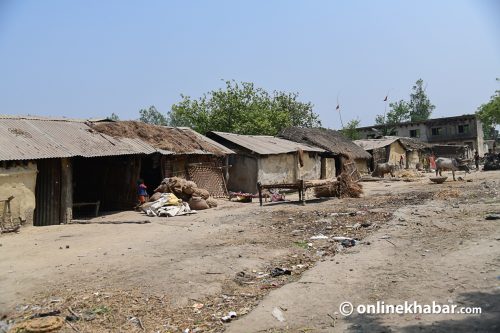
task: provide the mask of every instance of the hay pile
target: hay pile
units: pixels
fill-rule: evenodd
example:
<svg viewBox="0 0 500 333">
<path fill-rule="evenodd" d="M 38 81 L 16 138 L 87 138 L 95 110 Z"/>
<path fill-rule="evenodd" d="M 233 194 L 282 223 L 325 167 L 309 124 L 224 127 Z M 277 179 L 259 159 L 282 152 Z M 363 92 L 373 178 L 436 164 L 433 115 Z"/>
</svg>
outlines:
<svg viewBox="0 0 500 333">
<path fill-rule="evenodd" d="M 225 153 L 218 147 L 211 144 L 205 139 L 200 139 L 200 135 L 190 129 L 159 126 L 145 123 L 138 121 L 119 121 L 115 122 L 105 122 L 91 123 L 90 125 L 95 131 L 117 138 L 141 139 L 156 148 L 175 152 L 176 153 L 191 153 L 199 150 L 209 152 L 221 157 Z"/>
<path fill-rule="evenodd" d="M 352 181 L 346 173 L 342 173 L 337 179 L 338 180 L 326 185 L 315 187 L 315 196 L 319 198 L 320 197 L 332 197 L 347 198 L 345 197 L 359 198 L 363 192 L 361 184 Z"/>
<path fill-rule="evenodd" d="M 184 201 L 189 203 L 190 205 L 196 203 L 197 208 L 192 208 L 198 210 L 215 207 L 217 206 L 217 201 L 210 197 L 210 193 L 206 189 L 198 188 L 196 183 L 187 180 L 182 178 L 176 177 L 172 177 L 170 178 L 165 178 L 161 183 L 155 190 L 155 194 L 151 197 L 153 198 L 157 193 L 172 193 Z"/>
<path fill-rule="evenodd" d="M 404 178 L 420 178 L 424 176 L 417 171 L 417 170 L 406 169 L 401 171 L 398 174 L 399 177 Z"/>
</svg>

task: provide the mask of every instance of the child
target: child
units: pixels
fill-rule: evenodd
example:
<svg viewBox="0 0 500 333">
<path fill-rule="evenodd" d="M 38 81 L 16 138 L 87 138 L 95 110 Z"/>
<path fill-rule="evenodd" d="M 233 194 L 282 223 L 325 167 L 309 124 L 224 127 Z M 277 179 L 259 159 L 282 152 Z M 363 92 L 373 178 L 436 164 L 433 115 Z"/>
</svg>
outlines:
<svg viewBox="0 0 500 333">
<path fill-rule="evenodd" d="M 147 190 L 147 186 L 144 183 L 142 179 L 139 179 L 137 182 L 137 190 L 138 198 L 140 205 L 144 204 L 147 200 L 148 196 Z"/>
</svg>

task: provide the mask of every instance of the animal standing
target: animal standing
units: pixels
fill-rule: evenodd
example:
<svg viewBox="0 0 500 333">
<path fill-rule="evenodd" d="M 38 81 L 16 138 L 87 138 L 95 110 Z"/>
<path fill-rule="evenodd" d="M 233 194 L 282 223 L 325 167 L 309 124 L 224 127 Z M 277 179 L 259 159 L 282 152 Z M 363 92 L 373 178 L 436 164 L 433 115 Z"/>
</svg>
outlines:
<svg viewBox="0 0 500 333">
<path fill-rule="evenodd" d="M 394 174 L 395 166 L 388 163 L 380 163 L 376 165 L 375 169 L 372 174 L 373 177 L 377 177 L 384 178 L 386 173 L 390 173 L 391 177 L 392 177 L 396 176 Z"/>
<path fill-rule="evenodd" d="M 461 160 L 457 158 L 446 158 L 440 157 L 435 160 L 436 166 L 436 175 L 442 176 L 442 171 L 452 171 L 453 179 L 455 182 L 455 171 L 465 171 L 465 174 L 470 173 L 470 169 L 469 168 L 466 164 L 463 164 Z"/>
</svg>

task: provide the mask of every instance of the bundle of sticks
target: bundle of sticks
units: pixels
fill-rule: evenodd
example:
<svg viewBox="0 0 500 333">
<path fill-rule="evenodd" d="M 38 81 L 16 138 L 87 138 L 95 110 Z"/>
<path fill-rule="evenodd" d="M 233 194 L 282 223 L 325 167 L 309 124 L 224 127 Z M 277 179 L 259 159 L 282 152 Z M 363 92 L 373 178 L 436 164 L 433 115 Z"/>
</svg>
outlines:
<svg viewBox="0 0 500 333">
<path fill-rule="evenodd" d="M 351 197 L 356 198 L 360 197 L 363 192 L 362 185 L 356 182 L 352 181 L 348 174 L 342 172 L 337 178 L 337 180 L 330 183 L 326 185 L 315 187 L 315 195 L 317 198 L 324 197 L 337 197 L 342 198 Z"/>
</svg>

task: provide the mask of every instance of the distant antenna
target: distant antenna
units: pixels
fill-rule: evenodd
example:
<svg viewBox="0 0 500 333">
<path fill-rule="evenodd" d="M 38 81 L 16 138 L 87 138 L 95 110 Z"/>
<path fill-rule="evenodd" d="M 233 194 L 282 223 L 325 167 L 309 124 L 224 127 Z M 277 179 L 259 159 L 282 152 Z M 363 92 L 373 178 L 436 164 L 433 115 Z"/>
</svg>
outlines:
<svg viewBox="0 0 500 333">
<path fill-rule="evenodd" d="M 337 95 L 337 103 L 336 110 L 338 111 L 341 124 L 342 128 L 344 128 L 343 122 L 341 114 L 341 110 L 339 102 L 339 95 Z"/>
</svg>

